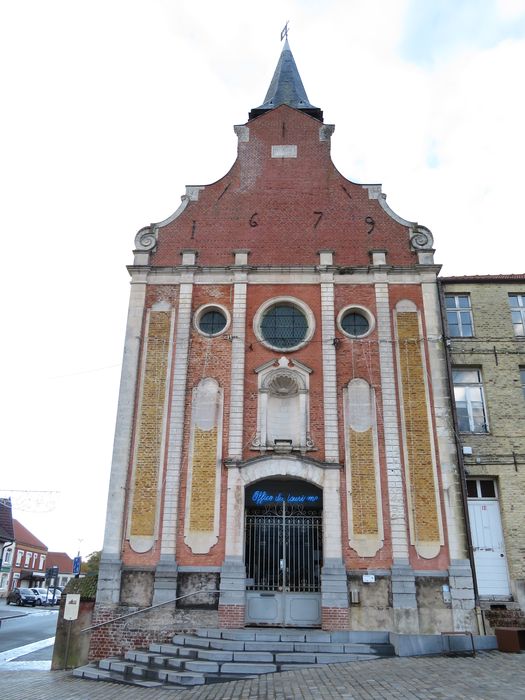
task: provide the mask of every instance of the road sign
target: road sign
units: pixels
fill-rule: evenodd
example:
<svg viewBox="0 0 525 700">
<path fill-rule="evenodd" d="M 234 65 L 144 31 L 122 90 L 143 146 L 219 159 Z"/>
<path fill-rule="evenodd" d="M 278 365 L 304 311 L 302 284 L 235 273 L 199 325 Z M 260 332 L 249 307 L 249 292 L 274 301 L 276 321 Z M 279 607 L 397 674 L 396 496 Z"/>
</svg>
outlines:
<svg viewBox="0 0 525 700">
<path fill-rule="evenodd" d="M 73 560 L 73 573 L 74 575 L 78 575 L 80 573 L 81 567 L 82 558 L 80 556 L 76 556 Z"/>
<path fill-rule="evenodd" d="M 75 620 L 78 618 L 80 599 L 80 594 L 66 594 L 66 601 L 64 609 L 64 620 Z"/>
</svg>

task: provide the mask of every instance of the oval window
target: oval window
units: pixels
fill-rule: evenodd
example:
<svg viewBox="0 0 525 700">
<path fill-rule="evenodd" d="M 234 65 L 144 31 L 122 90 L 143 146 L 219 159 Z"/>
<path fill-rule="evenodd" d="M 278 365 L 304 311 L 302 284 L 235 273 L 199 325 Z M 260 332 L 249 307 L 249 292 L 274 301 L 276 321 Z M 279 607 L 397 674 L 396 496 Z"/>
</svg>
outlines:
<svg viewBox="0 0 525 700">
<path fill-rule="evenodd" d="M 366 334 L 370 328 L 370 324 L 365 315 L 355 311 L 349 311 L 341 318 L 341 327 L 349 336 L 358 337 Z"/>
<path fill-rule="evenodd" d="M 226 328 L 228 321 L 225 313 L 220 308 L 207 308 L 198 317 L 196 326 L 200 332 L 208 336 L 216 335 L 222 332 Z"/>
</svg>

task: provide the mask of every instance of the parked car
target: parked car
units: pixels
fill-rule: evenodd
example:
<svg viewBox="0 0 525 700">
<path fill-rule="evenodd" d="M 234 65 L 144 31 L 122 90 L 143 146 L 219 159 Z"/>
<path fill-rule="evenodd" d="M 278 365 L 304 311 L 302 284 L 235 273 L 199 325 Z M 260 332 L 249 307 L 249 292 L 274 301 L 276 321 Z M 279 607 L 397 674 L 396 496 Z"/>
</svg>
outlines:
<svg viewBox="0 0 525 700">
<path fill-rule="evenodd" d="M 28 605 L 35 607 L 37 603 L 38 598 L 32 590 L 28 588 L 16 588 L 8 593 L 6 600 L 6 604 L 14 603 L 19 606 Z"/>
<path fill-rule="evenodd" d="M 37 597 L 37 600 L 36 605 L 47 605 L 48 601 L 48 590 L 45 588 L 32 588 L 31 590 L 34 592 Z"/>
<path fill-rule="evenodd" d="M 61 597 L 61 592 L 58 588 L 54 589 L 50 587 L 47 591 L 47 604 L 51 605 L 58 604 L 60 603 Z"/>
</svg>

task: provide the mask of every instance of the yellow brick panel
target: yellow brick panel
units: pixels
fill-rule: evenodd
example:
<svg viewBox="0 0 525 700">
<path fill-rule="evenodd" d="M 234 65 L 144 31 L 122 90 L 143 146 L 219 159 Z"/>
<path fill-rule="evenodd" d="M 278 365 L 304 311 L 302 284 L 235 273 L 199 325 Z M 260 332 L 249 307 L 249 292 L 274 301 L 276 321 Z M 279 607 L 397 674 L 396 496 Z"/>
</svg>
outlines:
<svg viewBox="0 0 525 700">
<path fill-rule="evenodd" d="M 130 532 L 132 536 L 154 536 L 155 528 L 159 465 L 162 438 L 170 330 L 170 312 L 150 312 L 147 345 L 138 422 L 138 443 L 136 453 L 134 488 Z"/>
<path fill-rule="evenodd" d="M 357 535 L 378 535 L 377 503 L 373 439 L 372 428 L 364 432 L 357 432 L 351 429 L 349 431 L 349 440 L 351 459 L 352 506 L 353 532 Z"/>
<path fill-rule="evenodd" d="M 195 427 L 194 432 L 192 471 L 189 528 L 190 532 L 213 532 L 214 528 L 216 475 L 217 467 L 217 444 L 218 432 L 216 427 L 210 430 L 203 430 Z"/>
<path fill-rule="evenodd" d="M 426 396 L 423 359 L 420 346 L 418 316 L 416 312 L 400 312 L 397 316 L 401 380 L 405 421 L 405 429 L 407 449 L 407 468 L 409 475 L 412 502 L 414 511 L 413 515 L 416 541 L 439 541 L 440 534 L 435 492 L 435 486 L 432 459 L 431 438 Z"/>
</svg>

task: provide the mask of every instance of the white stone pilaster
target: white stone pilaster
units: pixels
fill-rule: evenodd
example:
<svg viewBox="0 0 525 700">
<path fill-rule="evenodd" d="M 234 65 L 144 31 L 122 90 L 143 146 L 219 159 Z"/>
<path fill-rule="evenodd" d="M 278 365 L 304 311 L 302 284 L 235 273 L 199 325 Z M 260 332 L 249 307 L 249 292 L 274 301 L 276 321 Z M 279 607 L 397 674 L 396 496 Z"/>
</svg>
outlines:
<svg viewBox="0 0 525 700">
<path fill-rule="evenodd" d="M 407 522 L 404 504 L 403 485 L 396 389 L 394 369 L 394 353 L 390 311 L 388 284 L 379 282 L 375 284 L 381 380 L 382 394 L 383 424 L 387 470 L 388 495 L 391 527 L 393 561 L 403 560 L 407 562 L 409 557 L 408 550 Z"/>
<path fill-rule="evenodd" d="M 324 473 L 323 496 L 323 558 L 326 560 L 333 560 L 342 561 L 342 546 L 340 480 L 340 473 L 339 469 L 327 469 Z"/>
<path fill-rule="evenodd" d="M 245 272 L 237 271 L 235 273 L 233 310 L 232 315 L 232 340 L 230 405 L 229 428 L 229 446 L 228 451 L 230 459 L 238 460 L 242 459 L 243 440 L 244 380 L 245 354 L 246 319 L 247 285 Z"/>
<path fill-rule="evenodd" d="M 335 323 L 333 273 L 321 273 L 321 299 L 322 333 L 323 383 L 324 414 L 325 450 L 325 459 L 329 462 L 339 463 L 338 427 L 337 387 L 336 372 Z"/>
<path fill-rule="evenodd" d="M 120 591 L 120 561 L 125 514 L 124 510 L 134 411 L 134 403 L 138 372 L 138 361 L 140 352 L 141 334 L 146 292 L 146 272 L 135 272 L 132 278 L 122 366 L 109 488 L 103 549 L 97 595 L 97 603 L 118 603 Z"/>
<path fill-rule="evenodd" d="M 186 280 L 180 284 L 178 313 L 175 346 L 175 359 L 173 377 L 170 424 L 168 439 L 168 453 L 165 477 L 164 506 L 161 545 L 161 560 L 174 561 L 176 550 L 178 504 L 180 481 L 181 459 L 182 455 L 186 388 L 191 318 L 191 311 L 193 287 L 193 273 L 189 271 L 185 274 Z"/>
<path fill-rule="evenodd" d="M 244 484 L 238 467 L 231 467 L 228 469 L 227 492 L 227 507 L 226 524 L 225 555 L 227 558 L 234 557 L 244 558 Z"/>
</svg>

